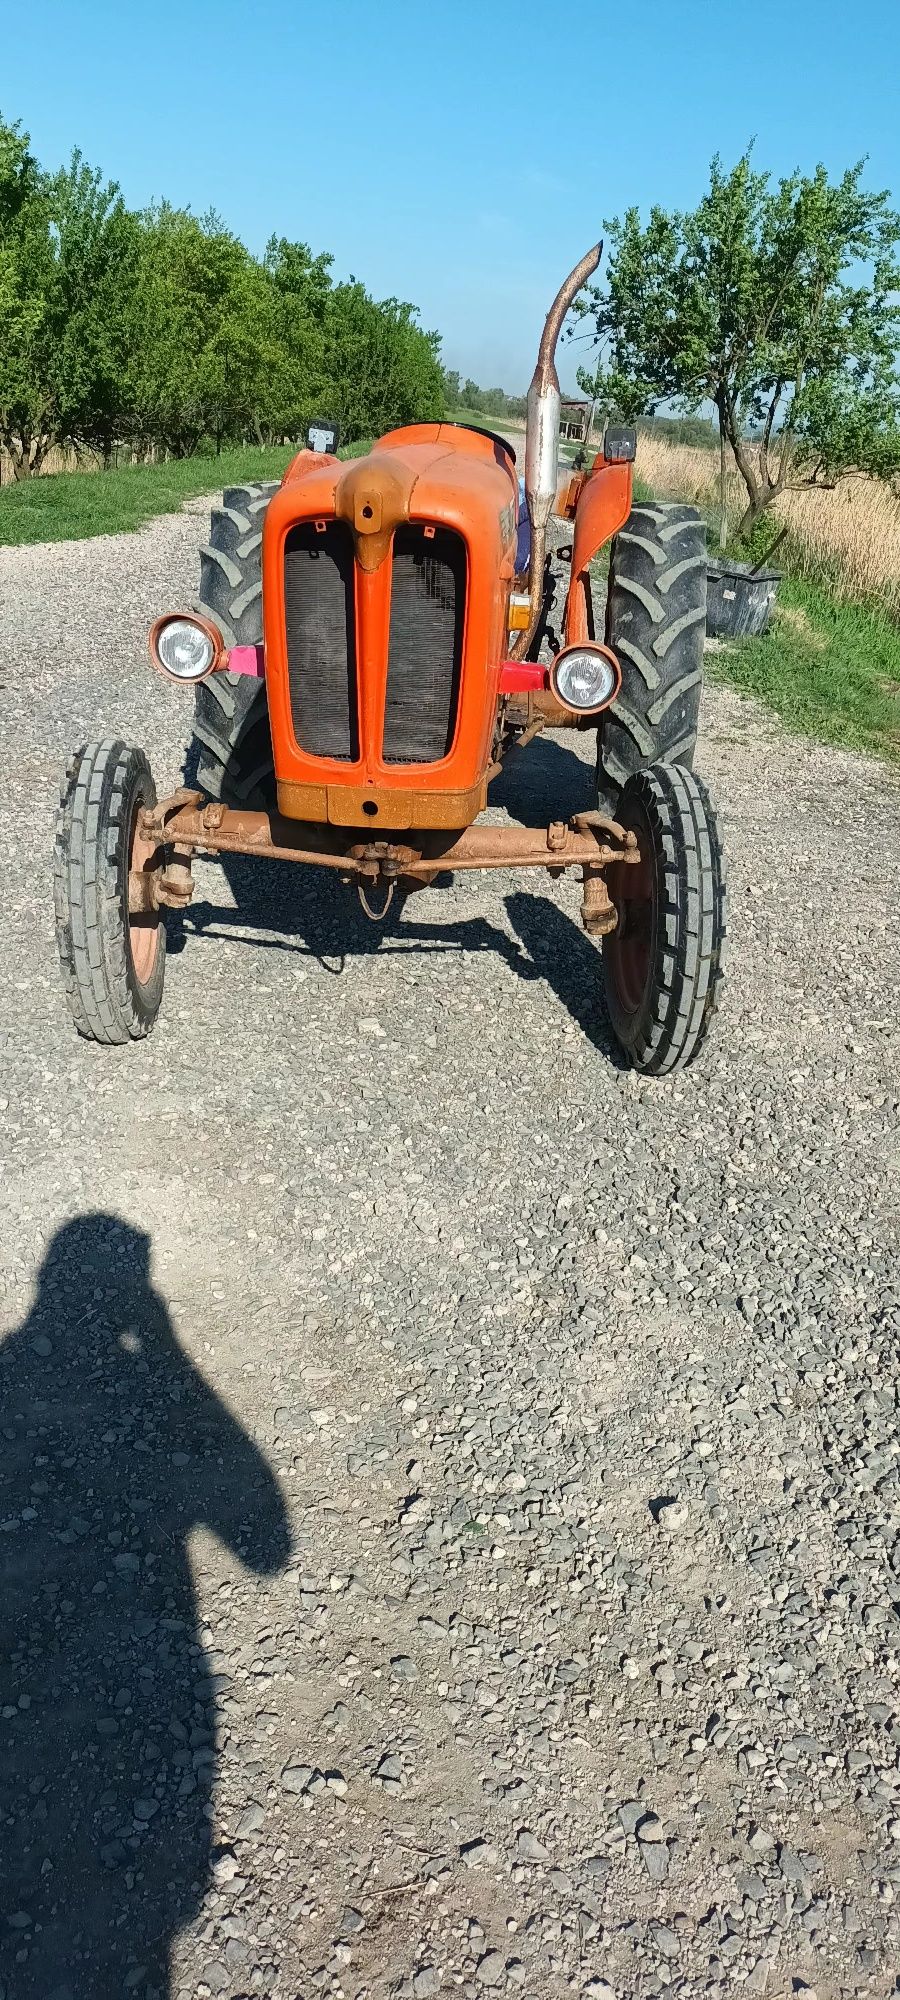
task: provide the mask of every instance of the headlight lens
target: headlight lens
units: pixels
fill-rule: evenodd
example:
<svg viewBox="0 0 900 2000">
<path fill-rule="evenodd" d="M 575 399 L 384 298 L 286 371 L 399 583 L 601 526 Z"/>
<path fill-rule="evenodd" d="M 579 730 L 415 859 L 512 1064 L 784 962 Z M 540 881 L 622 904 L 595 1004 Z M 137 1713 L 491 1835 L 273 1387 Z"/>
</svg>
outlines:
<svg viewBox="0 0 900 2000">
<path fill-rule="evenodd" d="M 187 618 L 174 618 L 167 621 L 157 633 L 156 648 L 160 663 L 166 672 L 177 680 L 190 681 L 200 679 L 211 668 L 217 650 L 209 633 L 200 625 Z"/>
<path fill-rule="evenodd" d="M 616 695 L 620 678 L 615 661 L 604 649 L 592 646 L 572 646 L 559 654 L 551 669 L 551 684 L 560 702 L 574 710 L 588 712 L 604 708 Z"/>
</svg>

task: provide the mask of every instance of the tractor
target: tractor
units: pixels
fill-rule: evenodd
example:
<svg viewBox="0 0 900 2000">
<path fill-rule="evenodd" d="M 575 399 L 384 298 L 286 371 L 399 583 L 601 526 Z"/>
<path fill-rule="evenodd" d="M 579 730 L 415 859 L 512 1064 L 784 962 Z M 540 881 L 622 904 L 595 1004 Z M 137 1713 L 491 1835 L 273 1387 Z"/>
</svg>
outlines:
<svg viewBox="0 0 900 2000">
<path fill-rule="evenodd" d="M 691 506 L 632 503 L 635 431 L 610 425 L 591 467 L 578 471 L 559 464 L 560 390 L 554 355 L 564 318 L 601 256 L 597 244 L 565 279 L 547 317 L 528 399 L 523 481 L 507 440 L 464 423 L 421 422 L 388 432 L 366 456 L 341 460 L 320 424 L 277 485 L 226 489 L 202 554 L 199 603 L 160 615 L 148 635 L 151 661 L 169 680 L 194 689 L 194 783 L 159 799 L 145 754 L 117 739 L 91 743 L 74 754 L 63 784 L 56 842 L 56 925 L 68 1002 L 79 1033 L 100 1043 L 126 1043 L 152 1028 L 163 997 L 166 911 L 183 910 L 192 896 L 191 855 L 246 855 L 316 866 L 356 886 L 370 914 L 382 917 L 392 897 L 476 868 L 581 870 L 583 927 L 600 945 L 608 1021 L 627 1060 L 641 1073 L 660 1076 L 687 1064 L 704 1040 L 718 998 L 725 926 L 725 889 L 719 832 L 705 787 L 692 770 L 700 699 L 707 568 L 703 522 Z M 547 729 L 592 730 L 597 738 L 597 808 L 538 828 L 479 821 L 503 758 Z M 597 556 L 610 544 L 605 614 L 595 616 Z M 548 611 L 564 563 L 570 569 L 561 617 L 550 634 Z"/>
</svg>

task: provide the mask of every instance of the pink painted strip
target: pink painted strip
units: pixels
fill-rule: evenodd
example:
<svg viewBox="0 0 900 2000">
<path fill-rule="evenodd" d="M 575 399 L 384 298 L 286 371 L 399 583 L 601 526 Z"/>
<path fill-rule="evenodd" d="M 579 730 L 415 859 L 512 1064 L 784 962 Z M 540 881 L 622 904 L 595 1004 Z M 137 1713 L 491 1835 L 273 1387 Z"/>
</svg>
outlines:
<svg viewBox="0 0 900 2000">
<path fill-rule="evenodd" d="M 242 645 L 232 648 L 227 656 L 227 671 L 235 674 L 261 678 L 265 676 L 264 646 L 260 645 Z"/>
</svg>

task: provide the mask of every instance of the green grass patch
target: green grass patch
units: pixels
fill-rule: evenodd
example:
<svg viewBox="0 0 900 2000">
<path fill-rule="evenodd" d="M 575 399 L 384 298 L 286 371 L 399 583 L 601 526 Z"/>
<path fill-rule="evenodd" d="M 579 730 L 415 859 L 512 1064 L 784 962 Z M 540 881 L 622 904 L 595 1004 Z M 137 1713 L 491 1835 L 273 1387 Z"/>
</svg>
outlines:
<svg viewBox="0 0 900 2000">
<path fill-rule="evenodd" d="M 809 581 L 786 577 L 780 587 L 772 624 L 765 636 L 733 642 L 706 656 L 709 679 L 721 679 L 767 704 L 791 730 L 843 747 L 871 752 L 900 762 L 900 630 L 878 607 L 842 601 Z"/>
<path fill-rule="evenodd" d="M 219 456 L 196 457 L 153 465 L 129 466 L 103 472 L 72 472 L 37 477 L 0 488 L 0 546 L 86 538 L 136 529 L 154 517 L 177 512 L 187 499 L 247 481 L 280 479 L 297 446 L 270 448 L 249 447 L 222 452 Z M 354 457 L 369 447 L 367 440 L 342 449 L 340 457 Z"/>
<path fill-rule="evenodd" d="M 468 425 L 479 429 L 493 432 L 498 435 L 505 435 L 508 430 L 514 435 L 520 430 L 524 430 L 523 420 L 500 416 L 496 417 L 473 409 L 459 407 L 448 413 L 444 421 L 455 424 Z"/>
</svg>

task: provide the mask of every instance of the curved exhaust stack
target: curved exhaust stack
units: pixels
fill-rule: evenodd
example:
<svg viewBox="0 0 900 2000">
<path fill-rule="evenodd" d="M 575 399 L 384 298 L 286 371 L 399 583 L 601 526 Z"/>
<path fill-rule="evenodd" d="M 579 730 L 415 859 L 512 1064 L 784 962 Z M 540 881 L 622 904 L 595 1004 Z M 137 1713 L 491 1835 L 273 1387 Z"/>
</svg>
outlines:
<svg viewBox="0 0 900 2000">
<path fill-rule="evenodd" d="M 548 313 L 541 339 L 537 363 L 528 393 L 525 459 L 525 493 L 532 533 L 529 627 L 520 634 L 512 653 L 513 658 L 523 658 L 531 644 L 540 618 L 548 525 L 557 495 L 561 394 L 554 356 L 562 324 L 572 303 L 600 262 L 602 241 L 590 249 L 563 282 Z"/>
</svg>

